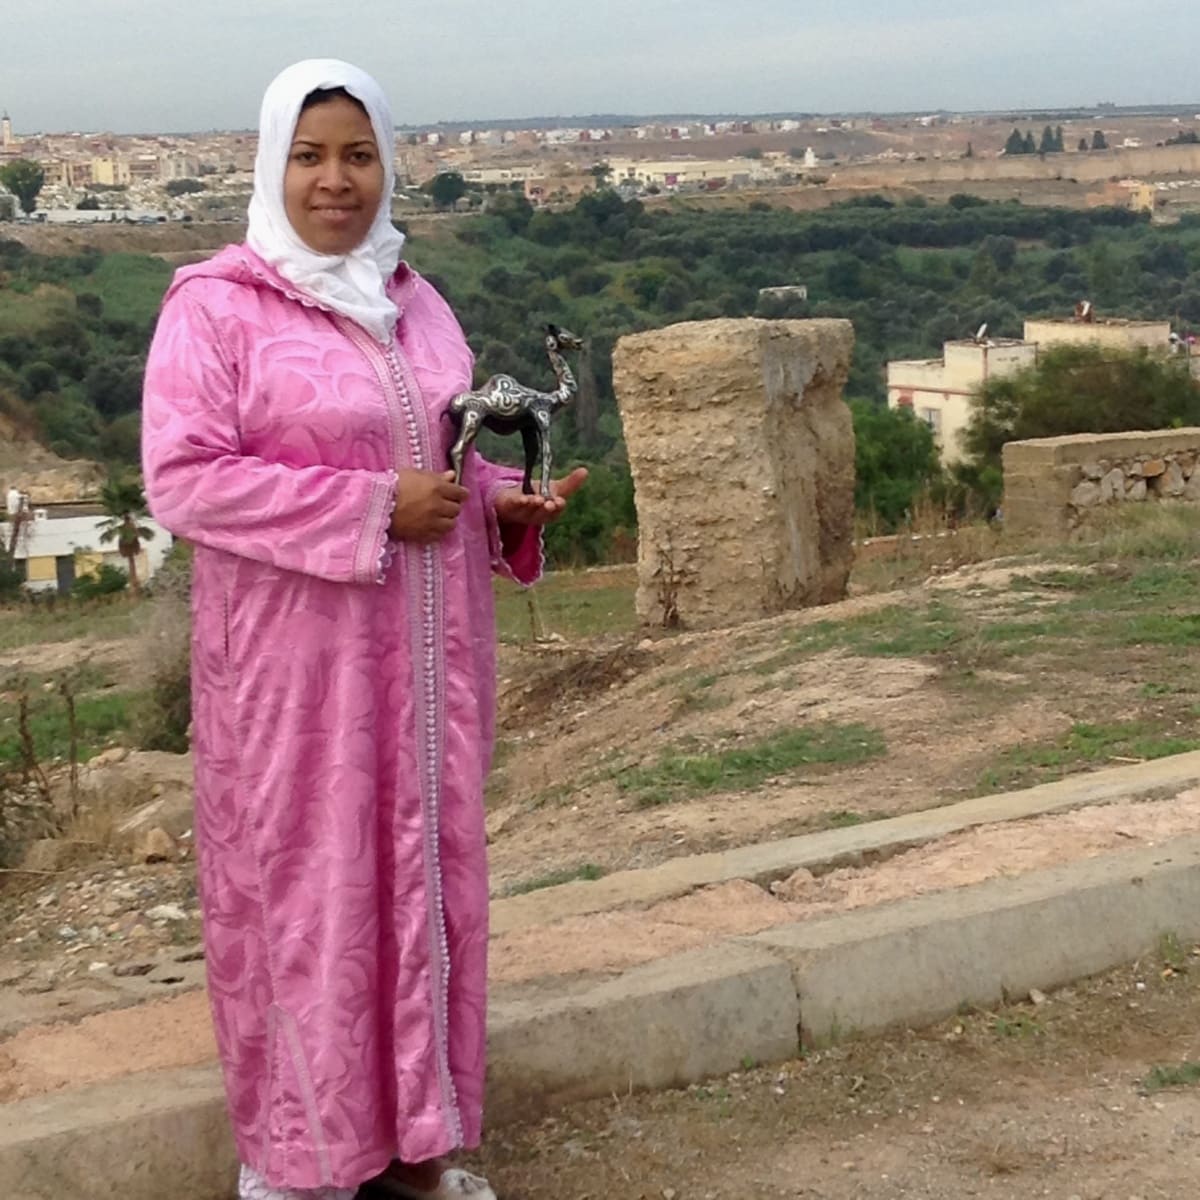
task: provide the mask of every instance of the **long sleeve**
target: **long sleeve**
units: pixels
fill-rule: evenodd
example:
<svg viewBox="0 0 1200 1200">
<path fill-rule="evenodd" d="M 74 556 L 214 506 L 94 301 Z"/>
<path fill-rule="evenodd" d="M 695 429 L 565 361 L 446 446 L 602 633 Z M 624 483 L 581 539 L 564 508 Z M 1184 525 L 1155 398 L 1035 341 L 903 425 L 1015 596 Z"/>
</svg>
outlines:
<svg viewBox="0 0 1200 1200">
<path fill-rule="evenodd" d="M 499 523 L 495 511 L 495 500 L 498 493 L 505 488 L 522 485 L 523 472 L 496 464 L 476 455 L 476 466 L 481 487 L 489 535 L 489 549 L 493 571 L 524 586 L 530 586 L 540 578 L 544 564 L 543 533 L 541 527 Z"/>
<path fill-rule="evenodd" d="M 395 472 L 288 465 L 245 454 L 240 447 L 237 371 L 226 359 L 210 314 L 183 290 L 169 298 L 157 326 L 146 369 L 143 414 L 143 461 L 148 502 L 154 517 L 173 533 L 201 545 L 337 582 L 372 583 L 380 578 L 396 486 Z"/>
</svg>

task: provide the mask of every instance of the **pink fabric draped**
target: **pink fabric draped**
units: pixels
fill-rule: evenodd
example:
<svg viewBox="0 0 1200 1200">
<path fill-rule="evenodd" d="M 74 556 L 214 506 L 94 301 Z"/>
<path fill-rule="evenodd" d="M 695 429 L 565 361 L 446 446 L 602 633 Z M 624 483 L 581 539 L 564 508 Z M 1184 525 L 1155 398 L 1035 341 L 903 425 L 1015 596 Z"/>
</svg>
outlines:
<svg viewBox="0 0 1200 1200">
<path fill-rule="evenodd" d="M 386 541 L 398 466 L 444 470 L 454 427 L 440 415 L 451 395 L 470 386 L 472 357 L 454 316 L 432 287 L 402 265 L 390 290 L 402 314 L 393 347 L 385 349 L 346 319 L 304 301 L 246 247 L 230 247 L 213 260 L 179 272 L 163 306 L 146 371 L 143 448 L 147 496 L 158 521 L 193 544 L 193 739 L 196 767 L 196 830 L 210 997 L 239 1155 L 274 1187 L 355 1186 L 397 1157 L 416 1162 L 480 1141 L 485 1053 L 487 906 L 483 789 L 493 738 L 495 674 L 491 570 L 531 583 L 540 569 L 540 538 L 534 530 L 500 532 L 491 506 L 497 491 L 520 477 L 473 455 L 463 482 L 471 493 L 453 532 L 435 547 Z"/>
</svg>

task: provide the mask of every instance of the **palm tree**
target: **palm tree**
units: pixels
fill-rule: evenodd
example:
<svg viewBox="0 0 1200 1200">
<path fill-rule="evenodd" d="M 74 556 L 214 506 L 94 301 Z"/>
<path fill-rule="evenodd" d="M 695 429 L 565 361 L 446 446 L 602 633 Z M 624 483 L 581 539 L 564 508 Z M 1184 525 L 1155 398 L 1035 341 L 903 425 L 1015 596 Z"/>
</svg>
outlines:
<svg viewBox="0 0 1200 1200">
<path fill-rule="evenodd" d="M 140 583 L 137 571 L 137 559 L 143 542 L 153 538 L 154 531 L 140 521 L 149 515 L 141 481 L 135 478 L 119 478 L 112 476 L 101 489 L 101 499 L 107 518 L 100 532 L 100 541 L 106 543 L 116 541 L 119 552 L 126 561 L 131 589 L 135 595 L 140 594 Z"/>
</svg>

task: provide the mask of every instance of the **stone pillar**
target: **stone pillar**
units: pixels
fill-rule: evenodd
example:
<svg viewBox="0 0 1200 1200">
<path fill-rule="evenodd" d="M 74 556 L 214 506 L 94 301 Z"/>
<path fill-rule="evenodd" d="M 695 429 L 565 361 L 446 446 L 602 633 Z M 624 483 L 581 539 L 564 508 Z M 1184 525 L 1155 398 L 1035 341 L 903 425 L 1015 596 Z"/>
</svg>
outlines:
<svg viewBox="0 0 1200 1200">
<path fill-rule="evenodd" d="M 853 555 L 854 436 L 850 412 L 842 399 L 853 346 L 853 328 L 847 320 L 728 320 L 681 324 L 620 339 L 614 354 L 614 387 L 623 422 L 635 488 L 639 525 L 638 616 L 646 625 L 704 628 L 727 626 L 792 608 L 830 603 L 844 596 Z"/>
</svg>

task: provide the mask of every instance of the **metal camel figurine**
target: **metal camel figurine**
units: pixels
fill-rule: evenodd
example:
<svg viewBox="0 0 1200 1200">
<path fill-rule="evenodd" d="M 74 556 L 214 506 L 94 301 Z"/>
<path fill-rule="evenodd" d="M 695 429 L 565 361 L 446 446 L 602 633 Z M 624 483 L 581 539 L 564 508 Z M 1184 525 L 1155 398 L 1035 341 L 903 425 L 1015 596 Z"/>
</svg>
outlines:
<svg viewBox="0 0 1200 1200">
<path fill-rule="evenodd" d="M 452 399 L 446 411 L 458 429 L 458 436 L 449 454 L 457 483 L 461 483 L 465 455 L 482 426 L 502 435 L 520 432 L 523 440 L 525 467 L 522 492 L 532 494 L 532 467 L 540 456 L 541 470 L 540 494 L 547 499 L 552 496 L 550 481 L 552 458 L 549 433 L 552 416 L 573 398 L 577 391 L 577 382 L 561 352 L 583 349 L 583 340 L 551 323 L 546 328 L 544 345 L 559 386 L 554 392 L 541 392 L 525 387 L 507 374 L 494 375 L 477 390 L 459 394 Z"/>
</svg>

